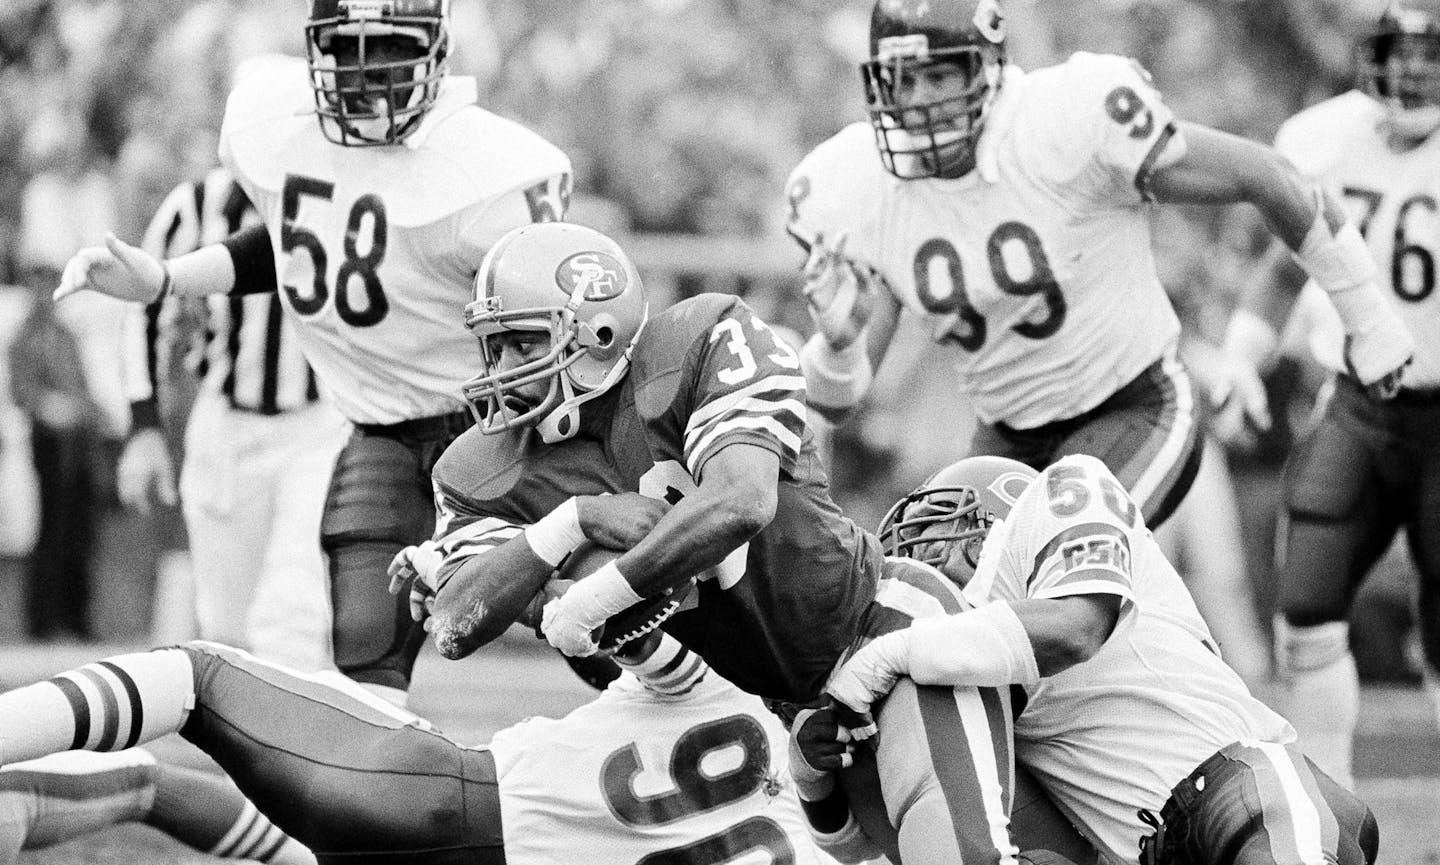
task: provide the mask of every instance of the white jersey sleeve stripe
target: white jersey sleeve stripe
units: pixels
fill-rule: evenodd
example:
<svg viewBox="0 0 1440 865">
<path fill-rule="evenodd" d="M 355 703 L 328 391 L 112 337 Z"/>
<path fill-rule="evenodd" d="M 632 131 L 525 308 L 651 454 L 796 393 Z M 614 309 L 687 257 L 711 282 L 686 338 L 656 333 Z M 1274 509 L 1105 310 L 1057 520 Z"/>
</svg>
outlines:
<svg viewBox="0 0 1440 865">
<path fill-rule="evenodd" d="M 699 477 L 699 469 L 712 450 L 711 446 L 717 438 L 740 429 L 755 429 L 767 431 L 776 439 L 792 457 L 800 452 L 801 436 L 774 417 L 738 417 L 719 423 L 691 448 L 687 448 L 686 461 L 688 470 L 692 476 Z"/>
<path fill-rule="evenodd" d="M 789 393 L 804 393 L 806 379 L 802 376 L 772 375 L 722 397 L 713 400 L 697 409 L 692 414 L 687 425 L 687 429 L 704 423 L 717 416 L 730 411 L 750 398 L 762 393 L 777 391 Z"/>
<path fill-rule="evenodd" d="M 1026 580 L 1027 587 L 1033 587 L 1046 571 L 1049 564 L 1059 557 L 1074 560 L 1063 564 L 1064 574 L 1097 564 L 1108 565 L 1129 576 L 1130 570 L 1130 546 L 1128 538 L 1122 530 L 1111 524 L 1093 522 L 1069 527 L 1052 538 L 1035 556 L 1031 570 Z"/>
<path fill-rule="evenodd" d="M 1154 166 L 1172 138 L 1177 134 L 1178 128 L 1175 122 L 1171 120 L 1157 137 L 1154 144 L 1138 168 L 1134 179 L 1135 187 L 1144 201 L 1151 202 L 1155 200 L 1149 188 L 1150 176 Z"/>
<path fill-rule="evenodd" d="M 685 446 L 687 452 L 695 450 L 702 439 L 713 436 L 715 430 L 729 423 L 731 419 L 748 416 L 757 417 L 774 417 L 779 422 L 788 427 L 793 425 L 800 429 L 804 427 L 806 410 L 804 404 L 797 400 L 786 400 L 770 401 L 755 399 L 746 401 L 730 414 L 721 416 L 704 425 L 692 425 L 687 431 Z M 796 435 L 796 445 L 794 449 L 797 453 L 799 448 L 798 435 Z M 787 415 L 799 420 L 794 423 Z"/>
</svg>

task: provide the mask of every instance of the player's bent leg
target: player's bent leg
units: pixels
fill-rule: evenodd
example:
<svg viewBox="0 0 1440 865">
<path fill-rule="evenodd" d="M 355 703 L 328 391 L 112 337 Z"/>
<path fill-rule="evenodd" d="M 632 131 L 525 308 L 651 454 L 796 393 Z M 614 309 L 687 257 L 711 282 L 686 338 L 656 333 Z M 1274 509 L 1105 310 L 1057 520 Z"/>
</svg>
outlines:
<svg viewBox="0 0 1440 865">
<path fill-rule="evenodd" d="M 1372 812 L 1358 798 L 1331 779 L 1295 747 L 1270 743 L 1238 742 L 1227 746 L 1203 763 L 1175 788 L 1163 811 L 1164 832 L 1169 842 L 1158 861 L 1187 865 L 1372 865 L 1378 848 L 1378 828 Z"/>
<path fill-rule="evenodd" d="M 143 819 L 150 809 L 154 796 L 155 759 L 147 752 L 136 748 L 113 754 L 67 752 L 9 765 L 0 771 L 0 865 L 14 864 L 21 850 L 42 848 L 122 822 Z"/>
<path fill-rule="evenodd" d="M 331 481 L 322 524 L 322 543 L 329 571 L 335 665 L 356 680 L 402 705 L 415 659 L 426 634 L 410 617 L 407 597 L 389 595 L 387 569 L 398 550 L 429 538 L 434 528 L 433 500 L 416 451 L 401 440 L 357 429 L 339 456 Z"/>
<path fill-rule="evenodd" d="M 1422 654 L 1422 686 L 1430 699 L 1438 727 L 1440 724 L 1440 453 L 1433 453 L 1423 465 L 1419 496 L 1420 503 L 1407 529 L 1409 545 L 1419 576 L 1416 609 L 1416 622 Z"/>
<path fill-rule="evenodd" d="M 218 858 L 251 860 L 277 865 L 314 865 L 316 858 L 308 849 L 286 835 L 250 803 L 229 778 L 217 773 L 159 764 L 154 767 L 153 803 L 141 820 L 190 847 Z"/>
<path fill-rule="evenodd" d="M 880 731 L 875 752 L 881 787 L 890 822 L 897 829 L 900 857 L 907 863 L 1014 863 L 1018 851 L 1010 840 L 1008 824 L 1013 756 L 1009 735 L 1010 720 L 1007 694 L 993 689 L 956 689 L 918 686 L 904 677 L 881 705 L 876 718 Z"/>
<path fill-rule="evenodd" d="M 433 731 L 427 722 L 366 692 L 337 673 L 302 674 L 260 661 L 239 651 L 204 643 L 187 646 L 195 663 L 196 706 L 181 733 L 224 767 L 243 793 L 282 830 L 313 851 L 321 862 L 480 864 L 504 861 L 495 763 L 489 751 L 464 748 Z"/>
</svg>

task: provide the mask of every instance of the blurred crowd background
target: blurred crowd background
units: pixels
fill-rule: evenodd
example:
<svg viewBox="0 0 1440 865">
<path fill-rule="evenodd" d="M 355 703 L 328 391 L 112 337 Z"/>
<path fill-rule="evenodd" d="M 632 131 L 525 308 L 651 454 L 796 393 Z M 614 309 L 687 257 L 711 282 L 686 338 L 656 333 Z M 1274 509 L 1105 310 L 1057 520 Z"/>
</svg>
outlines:
<svg viewBox="0 0 1440 865">
<path fill-rule="evenodd" d="M 109 229 L 133 243 L 168 190 L 212 166 L 230 75 L 244 58 L 268 52 L 302 53 L 303 0 L 5 0 L 0 6 L 0 285 L 0 415 L 0 579 L 13 580 L 46 520 L 34 492 L 40 483 L 67 483 L 67 514 L 82 508 L 89 517 L 63 546 L 70 555 L 40 605 L 59 602 L 64 609 L 13 608 L 0 619 L 0 638 L 141 639 L 150 635 L 166 603 L 168 550 L 184 547 L 176 513 L 146 517 L 122 512 L 114 496 L 114 459 L 129 422 L 116 371 L 117 311 L 106 300 L 73 298 L 52 311 L 47 299 L 68 256 Z M 454 0 L 452 71 L 477 77 L 483 106 L 522 121 L 568 151 L 577 170 L 574 218 L 635 239 L 636 258 L 663 300 L 702 290 L 739 291 L 775 322 L 809 332 L 798 290 L 799 251 L 788 248 L 783 229 L 785 176 L 805 152 L 863 113 L 857 63 L 865 56 L 870 0 Z M 1383 0 L 1008 0 L 1011 59 L 1028 69 L 1060 61 L 1076 50 L 1127 54 L 1141 61 L 1179 117 L 1268 142 L 1288 115 L 1350 86 L 1350 47 L 1379 17 Z M 1169 538 L 1233 663 L 1254 682 L 1267 675 L 1270 567 L 1279 469 L 1296 430 L 1304 427 L 1321 379 L 1302 348 L 1271 377 L 1283 421 L 1252 449 L 1216 450 Z M 837 497 L 860 523 L 873 526 L 894 498 L 958 455 L 968 438 L 970 420 L 948 386 L 948 361 L 917 333 L 910 350 L 892 354 L 862 418 L 830 433 Z M 1266 238 L 1253 212 L 1156 210 L 1160 271 L 1193 335 L 1218 341 L 1229 308 Z M 1407 651 L 1409 572 L 1403 556 L 1395 556 L 1366 590 L 1355 631 L 1363 672 L 1372 678 L 1414 679 Z M 54 453 L 35 431 L 54 427 L 66 433 Z"/>
</svg>

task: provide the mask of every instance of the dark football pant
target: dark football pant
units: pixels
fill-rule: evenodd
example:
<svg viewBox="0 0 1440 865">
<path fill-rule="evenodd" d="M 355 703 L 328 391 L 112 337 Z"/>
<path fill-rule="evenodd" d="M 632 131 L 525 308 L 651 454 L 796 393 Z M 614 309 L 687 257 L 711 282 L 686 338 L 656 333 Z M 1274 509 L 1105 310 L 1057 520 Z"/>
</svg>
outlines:
<svg viewBox="0 0 1440 865">
<path fill-rule="evenodd" d="M 1378 824 L 1366 804 L 1324 774 L 1294 746 L 1236 742 L 1218 751 L 1175 787 L 1160 816 L 1160 828 L 1141 842 L 1140 865 L 1359 865 L 1372 865 L 1378 851 Z"/>
<path fill-rule="evenodd" d="M 1147 526 L 1153 529 L 1165 522 L 1188 492 L 1198 470 L 1202 452 L 1193 387 L 1181 362 L 1167 354 L 1091 411 L 1024 431 L 1002 424 L 978 425 L 968 448 L 969 455 L 991 455 L 1012 458 L 1041 471 L 1060 457 L 1083 453 L 1098 458 L 1111 470 L 1140 507 Z"/>
<path fill-rule="evenodd" d="M 462 747 L 402 710 L 338 692 L 334 687 L 262 662 L 218 644 L 192 643 L 183 646 L 195 669 L 195 706 L 180 732 L 219 763 L 251 801 L 281 829 L 313 851 L 326 865 L 419 865 L 504 865 L 500 802 L 493 755 L 487 750 Z"/>
<path fill-rule="evenodd" d="M 1393 401 L 1381 403 L 1370 399 L 1352 379 L 1337 375 L 1334 393 L 1320 425 L 1296 448 L 1285 473 L 1287 519 L 1279 575 L 1279 605 L 1290 625 L 1309 626 L 1345 620 L 1361 581 L 1391 543 L 1398 528 L 1404 526 L 1420 580 L 1417 618 L 1425 655 L 1432 670 L 1440 671 L 1440 393 L 1404 391 Z"/>
<path fill-rule="evenodd" d="M 389 595 L 387 568 L 400 549 L 430 539 L 435 527 L 435 506 L 430 477 L 433 466 L 449 443 L 474 422 L 466 411 L 383 426 L 358 425 L 338 458 L 326 502 L 321 531 L 321 543 L 327 557 L 333 615 L 334 656 L 338 668 L 359 682 L 407 690 L 415 659 L 426 635 L 421 625 L 410 618 L 407 594 Z"/>
</svg>

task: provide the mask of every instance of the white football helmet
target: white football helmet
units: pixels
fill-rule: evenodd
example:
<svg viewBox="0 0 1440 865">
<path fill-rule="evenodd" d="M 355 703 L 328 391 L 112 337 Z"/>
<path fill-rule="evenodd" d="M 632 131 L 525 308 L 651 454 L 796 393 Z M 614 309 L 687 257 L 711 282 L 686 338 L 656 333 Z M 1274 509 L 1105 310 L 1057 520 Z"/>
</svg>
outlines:
<svg viewBox="0 0 1440 865">
<path fill-rule="evenodd" d="M 578 407 L 612 389 L 628 371 L 631 354 L 649 314 L 642 281 L 633 263 L 615 241 L 596 230 L 570 223 L 548 222 L 525 225 L 504 235 L 487 254 L 475 278 L 475 300 L 466 306 L 466 324 L 480 339 L 483 373 L 463 384 L 463 393 L 477 414 L 483 432 L 490 434 L 517 427 L 536 426 L 547 443 L 569 438 L 579 430 Z M 501 367 L 499 353 L 490 344 L 489 337 L 511 331 L 547 333 L 551 342 L 545 356 L 507 370 Z M 538 402 L 521 397 L 520 389 L 537 382 L 549 382 L 548 394 Z"/>
</svg>

